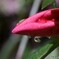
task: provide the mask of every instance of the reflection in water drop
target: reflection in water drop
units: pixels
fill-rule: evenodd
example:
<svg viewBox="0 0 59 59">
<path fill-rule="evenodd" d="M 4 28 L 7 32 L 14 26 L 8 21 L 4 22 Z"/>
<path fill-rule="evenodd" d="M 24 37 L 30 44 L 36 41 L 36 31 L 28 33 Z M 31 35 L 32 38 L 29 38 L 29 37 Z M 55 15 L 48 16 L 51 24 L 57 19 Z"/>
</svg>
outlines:
<svg viewBox="0 0 59 59">
<path fill-rule="evenodd" d="M 40 37 L 36 36 L 35 38 L 34 36 L 34 40 L 36 43 L 40 43 L 41 42 Z"/>
</svg>

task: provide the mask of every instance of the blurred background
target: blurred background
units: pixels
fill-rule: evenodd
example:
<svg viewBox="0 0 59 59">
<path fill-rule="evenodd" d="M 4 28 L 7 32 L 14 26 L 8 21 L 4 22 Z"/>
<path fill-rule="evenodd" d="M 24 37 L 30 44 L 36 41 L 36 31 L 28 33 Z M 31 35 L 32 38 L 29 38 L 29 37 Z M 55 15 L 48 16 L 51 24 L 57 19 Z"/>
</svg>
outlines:
<svg viewBox="0 0 59 59">
<path fill-rule="evenodd" d="M 43 50 L 42 46 L 45 47 L 45 46 L 42 45 L 46 45 L 48 44 L 46 43 L 51 42 L 51 39 L 47 37 L 43 37 L 35 38 L 27 36 L 15 34 L 11 34 L 13 33 L 11 32 L 14 27 L 15 27 L 17 23 L 23 19 L 27 18 L 41 11 L 53 8 L 58 8 L 59 6 L 59 0 L 0 0 L 0 59 L 42 59 L 41 57 L 45 55 L 44 54 L 48 48 L 49 51 L 50 48 L 46 46 L 47 47 L 44 49 Z M 47 56 L 48 57 L 43 57 L 43 59 L 54 59 L 59 59 L 59 55 L 58 51 L 59 53 L 59 49 L 58 46 L 55 50 L 55 48 L 51 51 L 54 51 Z"/>
</svg>

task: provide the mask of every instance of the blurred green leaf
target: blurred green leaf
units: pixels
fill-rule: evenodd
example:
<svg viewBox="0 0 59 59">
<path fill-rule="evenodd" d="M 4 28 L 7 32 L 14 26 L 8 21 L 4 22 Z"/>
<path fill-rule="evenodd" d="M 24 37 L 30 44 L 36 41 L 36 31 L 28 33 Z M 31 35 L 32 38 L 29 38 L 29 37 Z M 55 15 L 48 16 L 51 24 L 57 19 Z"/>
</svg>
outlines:
<svg viewBox="0 0 59 59">
<path fill-rule="evenodd" d="M 56 0 L 44 0 L 42 4 L 42 8 L 40 9 L 43 9 L 49 5 L 56 2 L 54 1 Z"/>
<path fill-rule="evenodd" d="M 45 57 L 55 49 L 59 46 L 59 36 L 55 36 L 57 37 L 52 37 L 50 38 L 54 40 L 49 44 L 53 44 L 46 54 L 41 58 L 44 58 Z"/>
<path fill-rule="evenodd" d="M 43 46 L 40 46 L 36 48 L 34 49 L 36 50 L 33 49 L 29 46 L 28 45 L 25 51 L 22 59 L 43 59 L 49 54 L 56 48 L 59 46 L 59 37 L 58 36 L 56 37 L 52 37 L 50 42 L 47 43 L 42 45 Z"/>
<path fill-rule="evenodd" d="M 24 4 L 23 8 L 19 11 L 18 16 L 20 19 L 26 18 L 30 15 L 29 14 L 30 11 L 34 0 L 24 0 Z"/>
<path fill-rule="evenodd" d="M 57 6 L 55 1 L 52 5 L 53 8 L 56 8 Z"/>
<path fill-rule="evenodd" d="M 27 59 L 41 59 L 49 50 L 52 46 L 54 44 L 47 44 L 43 46 L 39 48 L 37 48 L 33 53 L 29 54 L 32 56 Z"/>
<path fill-rule="evenodd" d="M 50 45 L 48 44 L 46 45 L 42 44 L 45 46 L 40 46 L 34 49 L 33 49 L 29 44 L 25 50 L 24 54 L 22 59 L 39 59 L 44 55 L 46 54 L 49 49 L 50 47 L 51 49 L 52 44 Z"/>
<path fill-rule="evenodd" d="M 29 56 L 32 49 L 30 45 L 28 44 L 24 52 L 22 59 L 28 59 Z"/>
</svg>

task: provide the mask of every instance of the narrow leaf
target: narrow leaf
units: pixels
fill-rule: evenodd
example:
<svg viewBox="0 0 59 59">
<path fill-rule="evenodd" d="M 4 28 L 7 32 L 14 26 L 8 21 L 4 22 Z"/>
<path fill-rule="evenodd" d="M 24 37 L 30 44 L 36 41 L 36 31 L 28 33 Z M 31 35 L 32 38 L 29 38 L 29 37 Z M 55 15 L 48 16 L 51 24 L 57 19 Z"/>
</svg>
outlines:
<svg viewBox="0 0 59 59">
<path fill-rule="evenodd" d="M 49 54 L 56 48 L 59 46 L 59 37 L 57 36 L 58 37 L 53 37 L 50 39 L 52 40 L 46 43 L 45 41 L 46 44 L 41 45 L 43 46 L 40 45 L 39 47 L 35 48 L 35 50 L 31 48 L 30 49 L 26 48 L 25 53 L 23 57 L 23 59 L 43 59 Z M 29 46 L 28 45 L 28 47 L 29 47 Z M 26 56 L 26 57 L 25 58 L 25 56 Z"/>
<path fill-rule="evenodd" d="M 56 1 L 52 0 L 44 0 L 42 4 L 42 8 L 40 9 L 43 9 L 54 2 Z"/>
</svg>

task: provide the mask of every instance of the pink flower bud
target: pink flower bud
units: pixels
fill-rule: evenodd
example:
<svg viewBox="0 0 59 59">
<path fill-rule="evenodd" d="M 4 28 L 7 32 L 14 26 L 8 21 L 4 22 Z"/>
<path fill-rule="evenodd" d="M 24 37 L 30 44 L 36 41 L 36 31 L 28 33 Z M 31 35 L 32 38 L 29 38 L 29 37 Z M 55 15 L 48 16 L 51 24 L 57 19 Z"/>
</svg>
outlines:
<svg viewBox="0 0 59 59">
<path fill-rule="evenodd" d="M 59 35 L 59 8 L 53 8 L 55 9 L 46 10 L 36 14 L 24 20 L 15 27 L 12 31 L 12 33 L 14 33 L 24 35 L 37 36 L 54 36 Z"/>
</svg>

